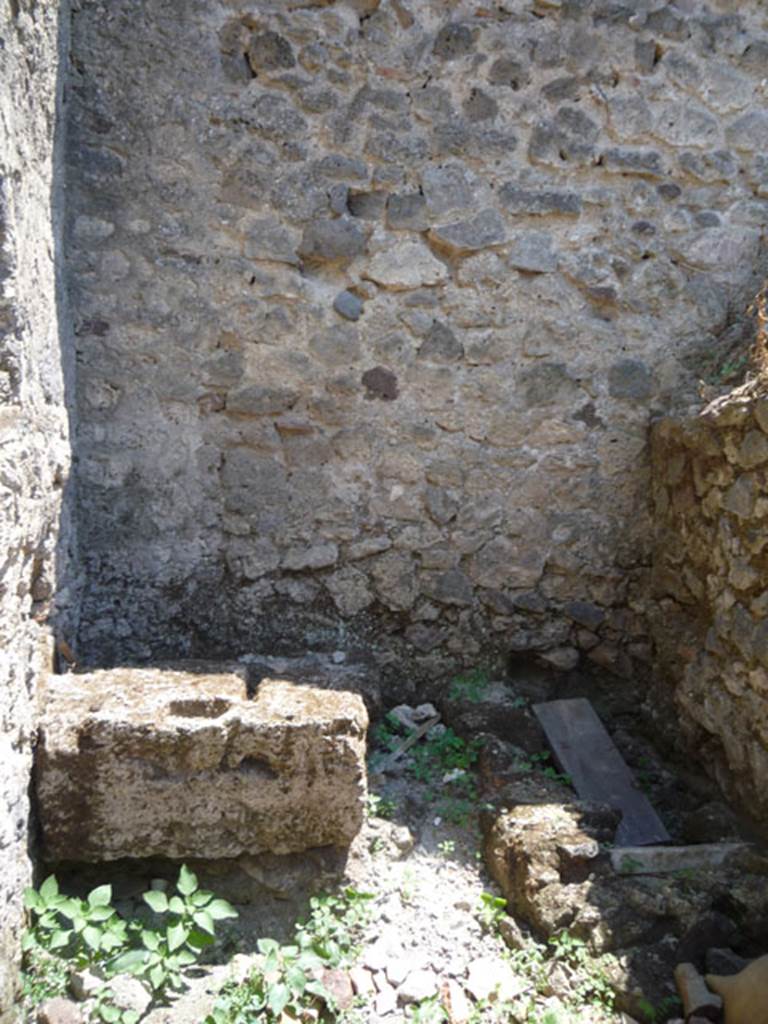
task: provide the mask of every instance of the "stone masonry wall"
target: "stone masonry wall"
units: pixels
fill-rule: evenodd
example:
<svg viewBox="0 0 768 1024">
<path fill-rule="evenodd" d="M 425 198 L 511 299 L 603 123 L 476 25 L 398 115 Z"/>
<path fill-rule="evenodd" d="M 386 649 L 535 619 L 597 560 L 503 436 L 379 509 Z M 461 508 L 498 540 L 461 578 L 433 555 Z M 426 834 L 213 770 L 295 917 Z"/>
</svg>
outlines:
<svg viewBox="0 0 768 1024">
<path fill-rule="evenodd" d="M 0 588 L 0 959 L 0 1021 L 12 1000 L 19 957 L 23 888 L 30 883 L 30 811 L 28 795 L 36 719 L 35 690 L 38 679 L 52 668 L 52 646 L 49 622 L 56 596 L 62 618 L 71 620 L 75 592 L 66 590 L 68 550 L 71 538 L 68 503 L 69 445 L 62 358 L 67 336 L 60 333 L 55 261 L 60 239 L 54 141 L 60 47 L 67 20 L 66 6 L 52 0 L 20 0 L 0 5 L 0 546 L 3 555 Z"/>
<path fill-rule="evenodd" d="M 731 342 L 759 263 L 768 207 L 767 17 L 764 3 L 639 0 L 250 0 L 80 0 L 74 15 L 69 166 L 69 269 L 79 350 L 79 476 L 86 592 L 79 653 L 93 664 L 197 654 L 367 648 L 385 662 L 407 653 L 412 678 L 460 660 L 476 664 L 494 652 L 538 651 L 556 665 L 570 667 L 582 656 L 622 674 L 649 660 L 645 605 L 650 542 L 648 420 L 692 396 L 703 355 Z"/>
<path fill-rule="evenodd" d="M 753 386 L 745 387 L 707 407 L 699 416 L 664 420 L 655 425 L 652 436 L 656 530 L 653 582 L 654 614 L 660 673 L 675 686 L 675 703 L 683 739 L 723 789 L 756 817 L 768 821 L 768 542 L 768 397 Z"/>
</svg>

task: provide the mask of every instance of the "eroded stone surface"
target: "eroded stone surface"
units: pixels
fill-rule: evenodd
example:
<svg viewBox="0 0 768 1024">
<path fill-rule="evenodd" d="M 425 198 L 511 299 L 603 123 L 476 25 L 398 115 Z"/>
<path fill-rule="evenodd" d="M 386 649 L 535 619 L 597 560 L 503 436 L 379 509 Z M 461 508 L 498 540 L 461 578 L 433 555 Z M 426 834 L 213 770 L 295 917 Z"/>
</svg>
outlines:
<svg viewBox="0 0 768 1024">
<path fill-rule="evenodd" d="M 246 697 L 246 670 L 225 675 L 141 669 L 115 669 L 86 674 L 49 677 L 36 768 L 37 791 L 46 855 L 51 860 L 100 861 L 123 857 L 220 858 L 260 852 L 291 853 L 314 847 L 349 845 L 361 825 L 366 791 L 364 757 L 367 716 L 363 703 L 355 694 L 318 689 L 277 679 L 262 678 L 252 699 Z"/>
<path fill-rule="evenodd" d="M 582 658 L 619 675 L 648 673 L 649 418 L 695 400 L 702 364 L 746 305 L 766 218 L 763 97 L 765 26 L 756 4 L 740 4 L 722 15 L 702 0 L 633 5 L 605 0 L 494 4 L 259 0 L 190 0 L 181 19 L 166 7 L 115 0 L 80 4 L 74 20 L 68 183 L 74 221 L 68 263 L 80 351 L 80 492 L 87 587 L 80 632 L 94 659 L 140 663 L 187 653 L 371 647 L 396 684 L 405 670 L 415 684 L 515 649 L 567 668 Z M 566 609 L 575 601 L 597 609 L 594 627 L 573 620 Z M 725 500 L 750 509 L 751 493 L 738 489 Z M 743 458 L 759 460 L 761 447 L 751 442 Z"/>
<path fill-rule="evenodd" d="M 670 682 L 684 740 L 725 791 L 755 817 L 768 814 L 768 614 L 765 592 L 765 518 L 768 513 L 768 490 L 763 466 L 768 454 L 763 427 L 765 399 L 757 386 L 745 386 L 711 403 L 697 415 L 659 421 L 652 434 L 656 523 L 653 582 L 656 601 L 653 619 L 659 673 Z"/>
<path fill-rule="evenodd" d="M 13 1001 L 21 958 L 20 941 L 25 922 L 22 891 L 31 884 L 29 780 L 37 723 L 36 680 L 52 669 L 54 621 L 60 638 L 75 644 L 71 629 L 78 595 L 68 568 L 74 541 L 67 404 L 72 405 L 74 347 L 62 303 L 62 269 L 63 199 L 61 187 L 62 132 L 54 140 L 54 125 L 61 124 L 59 68 L 66 46 L 69 3 L 34 5 L 16 3 L 0 5 L 0 301 L 0 546 L 4 554 L 0 595 L 0 785 L 0 907 L 0 1021 Z M 72 211 L 72 229 L 84 245 L 103 244 L 116 229 L 109 211 L 103 208 L 96 217 Z M 107 400 L 105 388 L 92 391 L 94 401 Z"/>
</svg>

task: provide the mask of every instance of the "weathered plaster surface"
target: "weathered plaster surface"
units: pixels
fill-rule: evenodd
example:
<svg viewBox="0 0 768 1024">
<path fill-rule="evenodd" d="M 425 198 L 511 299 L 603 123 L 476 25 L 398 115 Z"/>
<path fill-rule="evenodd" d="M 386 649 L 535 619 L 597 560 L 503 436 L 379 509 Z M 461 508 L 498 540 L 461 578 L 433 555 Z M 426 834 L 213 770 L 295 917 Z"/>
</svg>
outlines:
<svg viewBox="0 0 768 1024">
<path fill-rule="evenodd" d="M 52 651 L 50 623 L 56 591 L 63 620 L 72 606 L 72 591 L 66 591 L 66 566 L 71 535 L 67 508 L 69 449 L 62 352 L 67 340 L 59 332 L 56 257 L 58 244 L 59 198 L 56 190 L 54 133 L 56 116 L 61 14 L 66 19 L 66 8 L 54 2 L 29 3 L 22 0 L 0 7 L 0 341 L 0 549 L 3 555 L 0 587 L 0 899 L 0 1019 L 11 1000 L 18 960 L 23 888 L 30 882 L 30 809 L 28 793 L 36 722 L 35 689 L 41 674 L 50 670 Z"/>
</svg>

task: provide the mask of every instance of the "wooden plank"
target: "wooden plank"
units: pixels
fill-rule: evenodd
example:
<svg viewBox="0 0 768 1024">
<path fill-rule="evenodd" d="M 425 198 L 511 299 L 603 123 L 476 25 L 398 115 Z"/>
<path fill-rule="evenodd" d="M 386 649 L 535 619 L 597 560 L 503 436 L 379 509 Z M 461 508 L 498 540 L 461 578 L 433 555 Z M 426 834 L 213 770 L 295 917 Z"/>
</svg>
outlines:
<svg viewBox="0 0 768 1024">
<path fill-rule="evenodd" d="M 644 846 L 669 842 L 670 836 L 646 796 L 638 787 L 630 771 L 587 698 L 577 698 L 537 704 L 533 709 L 548 738 L 561 771 L 570 776 L 574 787 L 582 799 L 605 804 L 621 811 L 623 816 L 616 834 L 616 844 L 622 846 Z"/>
<path fill-rule="evenodd" d="M 749 843 L 719 843 L 684 846 L 670 846 L 616 847 L 609 852 L 613 869 L 620 874 L 667 874 L 683 871 L 709 870 L 721 866 L 734 857 L 749 853 L 753 848 Z"/>
<path fill-rule="evenodd" d="M 377 767 L 377 771 L 383 773 L 388 771 L 402 756 L 405 753 L 435 725 L 440 722 L 440 715 L 438 714 L 428 720 L 405 738 L 400 743 L 390 754 L 385 757 Z"/>
</svg>

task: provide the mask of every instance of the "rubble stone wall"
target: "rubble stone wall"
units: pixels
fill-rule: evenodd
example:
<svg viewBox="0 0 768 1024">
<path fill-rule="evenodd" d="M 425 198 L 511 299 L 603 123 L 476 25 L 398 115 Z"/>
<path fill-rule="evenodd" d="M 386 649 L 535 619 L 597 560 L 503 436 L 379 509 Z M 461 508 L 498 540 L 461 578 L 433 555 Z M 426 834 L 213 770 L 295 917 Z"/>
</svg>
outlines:
<svg viewBox="0 0 768 1024">
<path fill-rule="evenodd" d="M 69 273 L 79 350 L 79 487 L 87 590 L 79 646 L 93 665 L 181 656 L 367 648 L 386 662 L 407 653 L 412 675 L 435 673 L 452 660 L 476 664 L 495 651 L 535 650 L 566 668 L 583 656 L 623 674 L 649 659 L 645 601 L 650 551 L 648 420 L 692 396 L 703 358 L 732 340 L 758 267 L 768 207 L 768 115 L 764 106 L 768 27 L 762 3 L 637 0 L 301 0 L 80 0 L 73 17 L 68 220 Z"/>
<path fill-rule="evenodd" d="M 59 246 L 59 198 L 54 167 L 59 55 L 67 20 L 66 5 L 53 1 L 20 0 L 0 5 L 0 550 L 3 554 L 0 593 L 0 965 L 0 1021 L 12 1000 L 19 957 L 23 890 L 31 879 L 29 784 L 36 723 L 35 691 L 38 680 L 52 668 L 51 619 L 54 598 L 58 595 L 62 620 L 72 613 L 75 592 L 67 587 L 67 562 L 72 533 L 68 518 L 69 435 L 62 351 L 67 347 L 59 328 L 56 259 Z"/>
<path fill-rule="evenodd" d="M 653 613 L 659 673 L 673 685 L 681 736 L 726 793 L 759 819 L 768 820 L 768 536 L 768 396 L 749 385 L 710 405 L 699 416 L 659 421 L 652 433 L 656 529 L 653 580 Z"/>
</svg>

